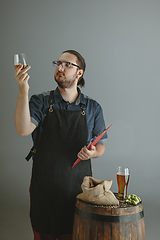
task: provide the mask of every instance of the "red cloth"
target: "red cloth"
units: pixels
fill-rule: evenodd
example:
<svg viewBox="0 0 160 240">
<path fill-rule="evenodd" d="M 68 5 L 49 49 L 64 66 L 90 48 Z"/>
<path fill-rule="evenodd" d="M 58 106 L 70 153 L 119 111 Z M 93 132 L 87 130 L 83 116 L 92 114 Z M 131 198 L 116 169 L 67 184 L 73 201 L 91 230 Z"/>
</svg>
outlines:
<svg viewBox="0 0 160 240">
<path fill-rule="evenodd" d="M 51 235 L 38 233 L 34 231 L 34 228 L 33 230 L 34 236 L 34 240 L 72 240 L 72 235 L 71 234 L 63 235 L 62 235 L 58 237 Z"/>
</svg>

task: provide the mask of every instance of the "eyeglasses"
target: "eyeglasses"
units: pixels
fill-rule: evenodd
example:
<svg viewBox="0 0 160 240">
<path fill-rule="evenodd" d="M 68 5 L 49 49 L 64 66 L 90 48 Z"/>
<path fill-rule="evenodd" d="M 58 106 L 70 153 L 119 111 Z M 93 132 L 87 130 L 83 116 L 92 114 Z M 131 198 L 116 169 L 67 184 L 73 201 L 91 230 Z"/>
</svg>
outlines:
<svg viewBox="0 0 160 240">
<path fill-rule="evenodd" d="M 53 66 L 56 67 L 58 66 L 58 68 L 61 64 L 63 68 L 69 68 L 73 66 L 78 67 L 80 69 L 81 69 L 78 65 L 74 64 L 73 63 L 64 61 L 65 62 L 57 61 L 53 61 Z"/>
</svg>

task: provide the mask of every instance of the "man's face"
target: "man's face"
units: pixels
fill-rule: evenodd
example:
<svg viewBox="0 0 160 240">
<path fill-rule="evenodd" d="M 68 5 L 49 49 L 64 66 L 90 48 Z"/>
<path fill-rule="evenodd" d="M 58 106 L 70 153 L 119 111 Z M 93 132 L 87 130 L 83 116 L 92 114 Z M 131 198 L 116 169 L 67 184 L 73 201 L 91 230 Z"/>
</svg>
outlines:
<svg viewBox="0 0 160 240">
<path fill-rule="evenodd" d="M 54 78 L 58 85 L 62 88 L 68 88 L 72 87 L 76 85 L 77 87 L 78 80 L 83 73 L 83 70 L 78 68 L 79 67 L 71 66 L 67 68 L 68 67 L 63 67 L 62 64 L 61 65 L 56 67 L 55 72 Z M 65 62 L 70 62 L 77 65 L 77 61 L 76 63 L 77 57 L 75 55 L 71 54 L 66 52 L 67 53 L 63 53 L 58 60 L 58 61 Z"/>
</svg>

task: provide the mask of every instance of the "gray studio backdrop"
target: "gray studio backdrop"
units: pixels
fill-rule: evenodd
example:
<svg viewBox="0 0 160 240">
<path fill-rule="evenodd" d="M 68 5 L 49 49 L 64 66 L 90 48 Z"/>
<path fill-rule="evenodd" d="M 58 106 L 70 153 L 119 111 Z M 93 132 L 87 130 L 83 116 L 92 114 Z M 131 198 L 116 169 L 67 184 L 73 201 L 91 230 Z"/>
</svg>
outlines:
<svg viewBox="0 0 160 240">
<path fill-rule="evenodd" d="M 146 234 L 146 239 L 159 240 L 160 212 L 160 189 L 159 185 L 160 179 L 160 113 L 159 109 L 160 95 L 160 0 L 50 0 L 27 0 L 0 0 L 0 49 L 1 102 L 1 125 L 0 192 L 0 239 L 5 240 L 33 239 L 29 218 L 29 195 L 28 191 L 30 180 L 32 161 L 28 162 L 24 159 L 32 144 L 31 137 L 21 137 L 17 135 L 14 123 L 14 115 L 18 93 L 18 86 L 14 77 L 13 54 L 22 52 L 26 53 L 29 63 L 32 67 L 29 72 L 31 77 L 29 81 L 30 87 L 30 95 L 53 89 L 57 86 L 53 79 L 54 70 L 52 66 L 52 61 L 57 59 L 63 50 L 74 49 L 80 52 L 86 60 L 87 66 L 85 75 L 86 85 L 82 90 L 85 94 L 97 100 L 103 108 L 106 125 L 113 124 L 108 133 L 108 141 L 105 154 L 101 158 L 92 160 L 93 166 L 93 177 L 100 179 L 113 179 L 112 191 L 117 192 L 117 187 L 115 175 L 117 166 L 122 165 L 129 166 L 131 173 L 128 193 L 134 193 L 140 196 L 144 203 Z"/>
</svg>

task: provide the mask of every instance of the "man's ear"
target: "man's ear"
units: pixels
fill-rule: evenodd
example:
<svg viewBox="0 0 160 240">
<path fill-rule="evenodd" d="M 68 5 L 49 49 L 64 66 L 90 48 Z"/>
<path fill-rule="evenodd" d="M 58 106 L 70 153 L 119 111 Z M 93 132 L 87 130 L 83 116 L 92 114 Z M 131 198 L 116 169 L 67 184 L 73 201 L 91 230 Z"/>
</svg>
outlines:
<svg viewBox="0 0 160 240">
<path fill-rule="evenodd" d="M 83 74 L 83 70 L 81 69 L 79 69 L 77 73 L 77 74 L 79 77 L 80 78 Z"/>
</svg>

